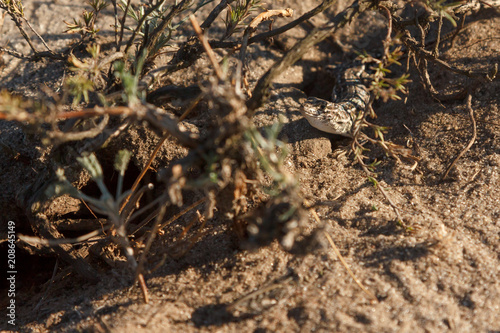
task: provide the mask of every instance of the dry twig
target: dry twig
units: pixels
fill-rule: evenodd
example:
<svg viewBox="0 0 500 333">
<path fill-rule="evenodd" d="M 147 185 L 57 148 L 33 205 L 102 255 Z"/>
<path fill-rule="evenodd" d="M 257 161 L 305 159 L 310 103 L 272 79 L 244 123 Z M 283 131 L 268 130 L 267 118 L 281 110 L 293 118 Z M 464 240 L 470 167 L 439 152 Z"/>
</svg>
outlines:
<svg viewBox="0 0 500 333">
<path fill-rule="evenodd" d="M 358 280 L 352 271 L 347 264 L 343 257 L 338 248 L 329 234 L 325 230 L 324 234 L 339 259 L 349 274 L 355 282 L 361 289 L 364 292 L 371 298 L 373 302 L 378 302 L 377 298 L 372 292 L 365 288 L 363 284 Z M 318 223 L 322 222 L 321 221 L 318 215 L 314 209 L 310 207 L 310 211 L 313 216 Z"/>
<path fill-rule="evenodd" d="M 441 178 L 441 181 L 445 180 L 447 177 L 450 171 L 456 163 L 471 147 L 474 143 L 476 139 L 477 135 L 477 128 L 473 110 L 471 104 L 472 97 L 470 93 L 469 93 L 467 97 L 467 108 L 469 112 L 469 115 L 471 120 L 473 133 L 471 138 L 469 142 L 465 148 L 456 156 L 447 168 L 445 172 Z"/>
</svg>

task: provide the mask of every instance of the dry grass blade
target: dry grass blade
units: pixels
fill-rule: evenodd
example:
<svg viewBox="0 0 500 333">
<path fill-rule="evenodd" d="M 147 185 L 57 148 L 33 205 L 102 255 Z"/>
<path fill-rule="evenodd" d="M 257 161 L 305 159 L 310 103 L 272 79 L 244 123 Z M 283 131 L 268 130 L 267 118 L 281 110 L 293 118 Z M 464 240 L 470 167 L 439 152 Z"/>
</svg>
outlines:
<svg viewBox="0 0 500 333">
<path fill-rule="evenodd" d="M 347 264 L 333 240 L 329 234 L 325 231 L 324 234 L 340 261 L 347 271 L 348 273 L 359 287 L 372 299 L 372 302 L 378 302 L 377 298 L 372 292 L 365 288 L 363 284 L 358 280 L 352 271 Z M 316 212 L 312 207 L 310 211 L 313 216 L 318 223 L 321 222 L 320 218 Z"/>
<path fill-rule="evenodd" d="M 471 148 L 475 141 L 477 136 L 477 128 L 473 110 L 471 104 L 472 97 L 470 93 L 467 97 L 467 109 L 468 109 L 471 120 L 473 133 L 471 138 L 469 142 L 465 148 L 456 156 L 447 168 L 445 172 L 441 178 L 441 181 L 445 180 L 453 167 L 460 158 Z"/>
<path fill-rule="evenodd" d="M 165 142 L 170 136 L 170 133 L 168 133 L 162 137 L 156 145 L 155 149 L 151 154 L 146 164 L 139 175 L 134 182 L 133 186 L 131 188 L 131 192 L 124 200 L 120 209 L 120 213 L 122 211 L 129 201 L 134 192 L 136 191 L 141 181 L 151 166 L 159 151 Z M 198 96 L 188 108 L 179 118 L 176 122 L 180 122 L 184 120 L 200 101 L 202 96 Z"/>
<path fill-rule="evenodd" d="M 142 273 L 138 273 L 140 274 L 137 274 L 137 279 L 143 296 L 143 300 L 145 304 L 149 303 L 149 295 L 146 283 L 144 277 Z"/>
<path fill-rule="evenodd" d="M 265 21 L 273 20 L 276 17 L 290 17 L 293 15 L 293 11 L 290 7 L 286 9 L 278 10 L 270 10 L 262 13 L 253 19 L 245 30 L 242 44 L 240 52 L 240 59 L 241 63 L 245 63 L 245 58 L 246 50 L 250 36 L 255 32 L 259 24 Z"/>
<path fill-rule="evenodd" d="M 215 73 L 220 80 L 224 80 L 224 75 L 220 66 L 218 62 L 215 57 L 215 55 L 207 40 L 202 31 L 194 15 L 190 15 L 189 19 L 195 31 L 205 50 L 213 67 L 214 67 Z"/>
<path fill-rule="evenodd" d="M 378 300 L 376 296 L 370 291 L 364 287 L 364 286 L 356 277 L 345 261 L 343 257 L 333 241 L 333 240 L 330 235 L 326 232 L 325 231 L 325 236 L 328 240 L 335 252 L 341 262 L 346 269 L 349 274 L 353 279 L 358 286 L 372 299 L 372 302 L 378 302 Z"/>
<path fill-rule="evenodd" d="M 105 232 L 103 231 L 109 230 L 111 226 L 106 226 L 101 230 L 96 230 L 81 236 L 74 238 L 47 239 L 33 236 L 28 236 L 19 234 L 18 237 L 21 240 L 27 243 L 38 245 L 42 245 L 46 246 L 51 247 L 64 244 L 75 244 L 87 241 L 92 238 L 99 236 Z"/>
<path fill-rule="evenodd" d="M 160 229 L 164 228 L 188 212 L 193 209 L 207 200 L 207 198 L 206 197 L 197 201 L 191 205 L 187 207 L 183 210 L 177 214 L 175 215 L 167 221 L 161 224 L 159 228 Z"/>
</svg>

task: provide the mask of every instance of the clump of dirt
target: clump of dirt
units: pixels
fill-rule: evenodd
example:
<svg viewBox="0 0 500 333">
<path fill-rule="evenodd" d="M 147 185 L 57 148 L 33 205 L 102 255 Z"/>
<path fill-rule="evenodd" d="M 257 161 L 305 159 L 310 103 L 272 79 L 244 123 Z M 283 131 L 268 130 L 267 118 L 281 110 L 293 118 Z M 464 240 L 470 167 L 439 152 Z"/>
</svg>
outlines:
<svg viewBox="0 0 500 333">
<path fill-rule="evenodd" d="M 283 166 L 299 180 L 300 194 L 313 203 L 322 223 L 310 216 L 302 231 L 305 239 L 314 234 L 315 242 L 298 243 L 302 251 L 286 251 L 277 241 L 251 250 L 242 250 L 241 230 L 219 211 L 205 224 L 203 232 L 186 254 L 174 258 L 164 253 L 196 217 L 196 210 L 185 214 L 164 238 L 159 236 L 150 252 L 146 279 L 151 302 L 144 305 L 139 287 L 133 286 L 118 248 L 102 247 L 80 248 L 91 259 L 98 282 L 83 279 L 47 251 L 47 257 L 29 256 L 30 248 L 18 249 L 19 283 L 16 288 L 17 328 L 24 331 L 224 331 L 296 331 L 431 332 L 454 331 L 489 332 L 500 331 L 500 280 L 500 157 L 499 126 L 500 84 L 498 79 L 469 91 L 478 134 L 471 148 L 457 161 L 447 179 L 441 180 L 443 173 L 472 137 L 472 126 L 465 98 L 439 103 L 424 88 L 415 69 L 411 70 L 407 96 L 400 101 L 373 104 L 378 118 L 369 120 L 390 128 L 384 138 L 411 150 L 420 160 L 397 162 L 376 148 L 366 154 L 370 161 L 378 160 L 377 179 L 401 213 L 404 225 L 398 225 L 392 206 L 371 183 L 351 152 L 349 139 L 325 134 L 310 126 L 298 110 L 306 96 L 328 97 L 335 82 L 323 70 L 328 64 L 345 62 L 356 50 L 375 50 L 386 32 L 384 15 L 374 12 L 362 16 L 314 48 L 275 81 L 269 101 L 251 119 L 259 130 L 280 121 L 284 124 L 279 136 L 289 152 Z M 4 221 L 15 220 L 18 233 L 32 232 L 20 196 L 33 181 L 52 181 L 42 177 L 50 151 L 35 136 L 13 122 L 0 121 L 0 184 L 0 207 Z M 440 55 L 449 64 L 462 69 L 485 69 L 498 62 L 500 19 L 492 8 L 467 17 L 466 27 Z M 16 60 L 4 54 L 6 64 L 1 73 L 2 87 L 25 97 L 42 96 L 40 83 L 57 91 L 65 77 L 65 65 L 56 62 Z M 100 152 L 99 159 L 111 171 L 115 150 L 125 148 L 133 151 L 132 164 L 126 173 L 128 187 L 145 165 L 160 136 L 137 123 L 121 135 L 121 139 Z M 76 9 L 66 0 L 55 3 L 25 2 L 26 16 L 58 49 L 68 45 L 60 17 L 73 17 Z M 304 24 L 270 41 L 249 45 L 250 88 L 311 27 Z M 51 203 L 49 220 L 79 223 L 78 230 L 93 230 L 101 226 L 78 201 L 66 195 Z M 170 84 L 185 86 L 204 80 L 212 73 L 211 64 L 204 56 L 192 66 L 169 77 Z M 189 152 L 173 138 L 168 140 L 152 167 L 163 169 Z M 463 77 L 432 66 L 430 72 L 437 89 L 446 89 L 464 82 Z M 209 114 L 201 105 L 183 123 L 185 127 L 203 134 Z M 376 297 L 376 301 L 360 289 L 325 239 L 324 233 L 331 235 L 342 256 L 359 281 Z M 10 22 L 5 22 L 3 42 L 8 39 L 15 49 L 29 50 Z M 89 175 L 75 171 L 73 184 L 91 194 L 99 193 L 90 186 Z M 286 1 L 298 16 L 316 6 L 312 1 Z M 313 20 L 318 25 L 334 13 L 328 13 Z M 194 192 L 187 205 L 200 199 L 200 194 Z M 112 22 L 112 10 L 105 10 L 107 22 Z M 14 329 L 3 321 L 0 325 L 3 330 Z M 64 229 L 65 236 L 72 236 L 72 230 Z M 341 0 L 338 11 L 347 7 Z M 153 173 L 147 182 L 157 181 Z"/>
</svg>

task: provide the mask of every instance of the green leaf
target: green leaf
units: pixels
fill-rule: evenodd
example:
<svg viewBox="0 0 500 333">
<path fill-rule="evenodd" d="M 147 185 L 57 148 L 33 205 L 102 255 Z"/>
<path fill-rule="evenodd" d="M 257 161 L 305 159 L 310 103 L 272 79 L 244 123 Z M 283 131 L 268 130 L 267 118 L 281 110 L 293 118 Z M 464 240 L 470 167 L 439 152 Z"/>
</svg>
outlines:
<svg viewBox="0 0 500 333">
<path fill-rule="evenodd" d="M 122 175 L 124 175 L 125 171 L 126 170 L 130 160 L 130 158 L 132 154 L 130 151 L 126 150 L 120 150 L 115 157 L 114 167 L 116 171 L 117 171 Z"/>
</svg>

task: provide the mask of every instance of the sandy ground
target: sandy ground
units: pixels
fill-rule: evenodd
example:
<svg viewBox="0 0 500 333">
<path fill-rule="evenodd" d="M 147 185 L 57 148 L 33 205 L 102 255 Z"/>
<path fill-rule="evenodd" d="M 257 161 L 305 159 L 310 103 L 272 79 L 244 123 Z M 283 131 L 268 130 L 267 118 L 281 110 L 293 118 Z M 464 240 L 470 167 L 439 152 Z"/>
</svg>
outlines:
<svg viewBox="0 0 500 333">
<path fill-rule="evenodd" d="M 71 268 L 59 261 L 54 280 L 50 279 L 56 263 L 54 256 L 31 256 L 18 249 L 17 330 L 31 332 L 54 331 L 74 332 L 188 332 L 203 331 L 234 332 L 349 331 L 370 332 L 500 332 L 500 121 L 499 117 L 500 85 L 498 79 L 472 92 L 472 106 L 477 122 L 477 138 L 473 146 L 457 163 L 447 182 L 439 179 L 450 162 L 471 139 L 472 129 L 464 99 L 439 104 L 424 90 L 414 69 L 410 71 L 412 81 L 407 100 L 375 104 L 378 124 L 391 127 L 386 138 L 411 149 L 421 159 L 415 169 L 411 161 L 397 162 L 376 149 L 367 153 L 370 159 L 383 161 L 377 169 L 379 180 L 402 213 L 406 228 L 396 225 L 394 212 L 387 202 L 371 184 L 349 151 L 349 140 L 327 135 L 312 128 L 299 113 L 301 100 L 308 95 L 327 97 L 333 84 L 323 70 L 325 65 L 347 61 L 355 50 L 365 49 L 376 53 L 380 48 L 378 42 L 385 34 L 383 17 L 377 13 L 369 13 L 310 51 L 275 82 L 270 101 L 255 115 L 254 122 L 259 129 L 281 119 L 284 123 L 280 138 L 288 142 L 287 169 L 299 178 L 302 196 L 326 204 L 317 208 L 322 221 L 354 274 L 377 299 L 373 300 L 359 288 L 328 245 L 300 254 L 287 253 L 276 242 L 253 251 L 241 251 L 238 236 L 224 218 L 218 215 L 208 222 L 204 235 L 186 255 L 176 260 L 168 258 L 153 272 L 146 277 L 151 297 L 149 305 L 142 302 L 139 288 L 131 286 L 122 261 L 116 260 L 115 267 L 99 264 L 99 283 L 90 283 L 72 273 Z M 12 123 L 0 122 L 0 141 L 27 158 L 28 162 L 13 158 L 6 149 L 0 150 L 0 206 L 3 226 L 9 220 L 15 221 L 19 232 L 29 233 L 29 225 L 16 195 L 44 169 L 45 148 Z M 458 37 L 453 47 L 444 48 L 441 58 L 460 68 L 484 69 L 500 61 L 500 18 L 490 9 L 467 18 L 467 28 Z M 36 63 L 15 59 L 4 54 L 0 86 L 25 97 L 41 96 L 41 84 L 57 91 L 67 73 L 64 65 L 44 60 Z M 54 49 L 60 50 L 76 40 L 63 32 L 65 20 L 78 15 L 85 6 L 64 0 L 52 1 L 25 1 L 26 16 Z M 270 42 L 251 45 L 248 53 L 251 85 L 291 46 L 311 28 L 303 24 Z M 135 173 L 142 168 L 159 137 L 143 127 L 135 125 L 117 145 L 134 148 Z M 171 84 L 188 85 L 206 77 L 211 71 L 206 59 L 202 57 L 193 67 L 169 77 Z M 24 52 L 30 51 L 10 20 L 6 17 L 0 41 Z M 169 140 L 154 166 L 159 168 L 184 155 L 186 150 Z M 462 78 L 431 66 L 431 76 L 439 89 L 462 83 Z M 63 198 L 53 204 L 54 218 L 68 215 L 80 209 L 78 202 Z M 296 17 L 316 5 L 314 1 L 287 1 L 281 6 L 294 8 Z M 168 245 L 168 239 L 160 239 L 152 248 L 150 269 L 162 261 L 161 248 Z M 187 126 L 203 128 L 204 110 L 199 110 L 185 122 Z M 109 39 L 111 12 L 108 8 L 102 36 Z M 325 21 L 330 14 L 313 19 L 314 25 Z M 1 316 L 0 329 L 12 329 Z M 319 224 L 310 216 L 310 231 Z M 192 217 L 189 213 L 179 225 L 186 225 Z"/>
</svg>

